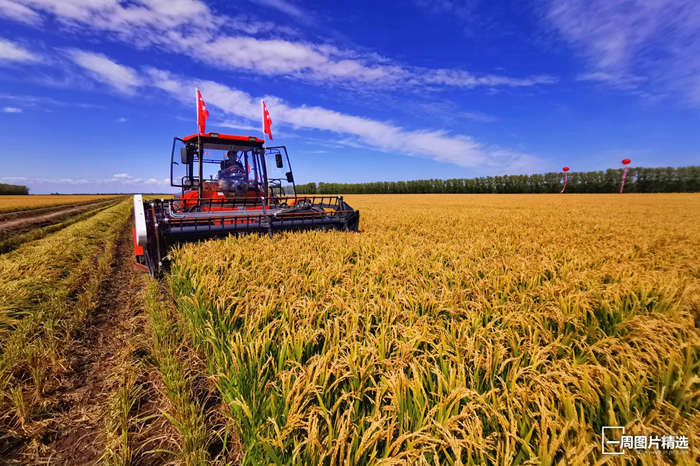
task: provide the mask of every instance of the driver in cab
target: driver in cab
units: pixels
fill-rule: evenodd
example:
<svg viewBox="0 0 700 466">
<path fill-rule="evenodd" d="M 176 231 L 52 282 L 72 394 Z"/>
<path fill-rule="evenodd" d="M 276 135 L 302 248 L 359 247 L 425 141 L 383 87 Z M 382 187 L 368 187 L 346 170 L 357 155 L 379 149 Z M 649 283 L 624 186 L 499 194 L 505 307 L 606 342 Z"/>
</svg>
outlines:
<svg viewBox="0 0 700 466">
<path fill-rule="evenodd" d="M 228 151 L 227 155 L 227 159 L 222 161 L 220 165 L 220 169 L 217 175 L 220 189 L 225 192 L 231 193 L 237 196 L 245 196 L 248 189 L 248 183 L 247 176 L 244 165 L 241 161 L 243 154 L 237 155 L 235 151 Z"/>
</svg>

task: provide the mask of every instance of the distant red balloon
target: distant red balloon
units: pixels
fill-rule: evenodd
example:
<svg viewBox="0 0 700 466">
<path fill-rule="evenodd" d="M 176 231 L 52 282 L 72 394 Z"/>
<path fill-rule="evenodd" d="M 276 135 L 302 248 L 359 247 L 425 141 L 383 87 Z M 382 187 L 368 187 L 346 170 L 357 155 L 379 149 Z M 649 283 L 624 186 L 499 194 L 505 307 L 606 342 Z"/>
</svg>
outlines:
<svg viewBox="0 0 700 466">
<path fill-rule="evenodd" d="M 631 159 L 623 159 L 622 162 L 623 165 L 627 165 L 631 163 Z"/>
<path fill-rule="evenodd" d="M 562 170 L 565 172 L 567 172 L 571 169 L 567 166 L 564 166 Z"/>
</svg>

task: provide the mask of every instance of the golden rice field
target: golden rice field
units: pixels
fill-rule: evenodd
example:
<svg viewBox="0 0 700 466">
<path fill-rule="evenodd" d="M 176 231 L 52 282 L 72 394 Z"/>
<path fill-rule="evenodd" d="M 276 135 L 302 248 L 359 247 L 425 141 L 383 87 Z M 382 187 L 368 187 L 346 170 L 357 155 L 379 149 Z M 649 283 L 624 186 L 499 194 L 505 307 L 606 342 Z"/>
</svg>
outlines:
<svg viewBox="0 0 700 466">
<path fill-rule="evenodd" d="M 210 370 L 243 440 L 246 464 L 587 464 L 615 458 L 601 456 L 601 426 L 622 425 L 630 435 L 688 435 L 691 450 L 668 456 L 630 452 L 622 461 L 696 464 L 700 427 L 700 194 L 663 194 L 653 195 L 396 195 L 347 197 L 350 204 L 361 211 L 361 234 L 320 232 L 285 234 L 272 238 L 251 236 L 187 245 L 176 250 L 170 282 L 189 332 L 207 357 Z"/>
<path fill-rule="evenodd" d="M 114 195 L 2 195 L 0 198 L 0 213 L 21 210 L 82 203 L 115 197 Z"/>
</svg>

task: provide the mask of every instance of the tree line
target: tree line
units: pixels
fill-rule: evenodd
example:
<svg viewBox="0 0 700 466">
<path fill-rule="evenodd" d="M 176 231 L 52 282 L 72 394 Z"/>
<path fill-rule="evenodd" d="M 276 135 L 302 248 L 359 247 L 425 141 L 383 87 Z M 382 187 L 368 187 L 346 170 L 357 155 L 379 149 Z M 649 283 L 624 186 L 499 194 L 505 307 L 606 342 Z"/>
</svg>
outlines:
<svg viewBox="0 0 700 466">
<path fill-rule="evenodd" d="M 311 183 L 296 185 L 298 194 L 390 194 L 413 193 L 557 193 L 561 191 L 564 179 L 563 173 L 552 172 L 547 174 L 493 176 L 465 179 L 430 179 L 406 181 L 387 181 L 360 183 Z M 635 193 L 684 192 L 700 192 L 700 165 L 676 168 L 646 168 L 642 167 L 630 168 L 625 184 L 625 192 Z M 613 193 L 619 191 L 624 169 L 609 169 L 605 171 L 569 172 L 566 193 Z"/>
<path fill-rule="evenodd" d="M 25 195 L 29 194 L 29 190 L 26 186 L 6 184 L 0 183 L 0 195 Z"/>
</svg>

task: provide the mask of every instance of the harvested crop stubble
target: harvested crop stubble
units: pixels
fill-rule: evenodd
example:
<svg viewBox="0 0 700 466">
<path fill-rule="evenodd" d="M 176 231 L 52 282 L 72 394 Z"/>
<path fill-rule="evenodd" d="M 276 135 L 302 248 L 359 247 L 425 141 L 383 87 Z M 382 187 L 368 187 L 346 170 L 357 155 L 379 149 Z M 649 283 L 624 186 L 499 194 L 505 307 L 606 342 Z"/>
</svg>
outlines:
<svg viewBox="0 0 700 466">
<path fill-rule="evenodd" d="M 248 462 L 326 464 L 479 462 L 505 464 L 526 462 L 580 464 L 599 460 L 601 425 L 622 425 L 637 435 L 688 435 L 691 454 L 653 459 L 693 463 L 698 459 L 700 338 L 697 322 L 700 305 L 700 195 L 410 195 L 347 197 L 363 214 L 361 234 L 317 232 L 286 234 L 272 238 L 251 236 L 188 245 L 175 251 L 171 284 L 193 336 L 207 356 L 224 398 L 240 425 Z"/>
<path fill-rule="evenodd" d="M 26 228 L 21 228 L 16 231 L 12 231 L 8 234 L 4 234 L 0 233 L 0 254 L 4 254 L 15 249 L 21 245 L 29 242 L 38 240 L 50 234 L 61 230 L 71 225 L 89 218 L 101 211 L 119 202 L 119 198 L 112 201 L 106 201 L 106 204 L 98 203 L 96 208 L 87 210 L 82 210 L 77 214 L 70 214 L 66 217 L 60 215 L 58 222 L 44 226 L 40 222 L 38 225 L 34 224 Z"/>
<path fill-rule="evenodd" d="M 50 442 L 50 431 L 56 428 L 54 416 L 60 417 L 63 394 L 56 392 L 59 375 L 67 369 L 66 350 L 73 342 L 74 333 L 97 304 L 100 285 L 108 278 L 117 240 L 129 220 L 130 202 L 125 200 L 86 219 L 36 241 L 22 245 L 14 251 L 0 256 L 0 274 L 4 286 L 0 288 L 0 451 L 8 455 L 8 461 L 18 445 L 24 444 L 37 455 L 43 454 L 37 438 Z"/>
<path fill-rule="evenodd" d="M 0 290 L 0 349 L 4 344 L 5 333 L 13 330 L 18 321 L 40 309 L 50 308 L 52 303 L 66 303 L 70 294 L 75 293 L 85 282 L 87 273 L 94 272 L 96 258 L 105 248 L 104 240 L 113 240 L 114 230 L 123 225 L 128 215 L 130 204 L 127 200 L 37 241 L 27 243 L 10 253 L 0 256 L 0 276 L 4 282 Z"/>
<path fill-rule="evenodd" d="M 5 195 L 0 197 L 0 213 L 12 212 L 17 210 L 34 209 L 63 205 L 76 204 L 111 198 L 117 195 Z"/>
</svg>

